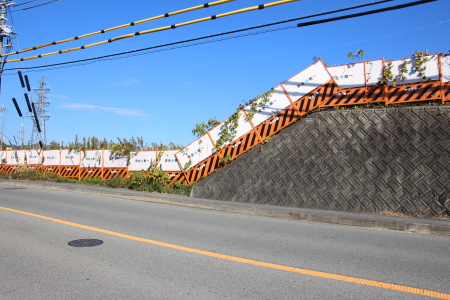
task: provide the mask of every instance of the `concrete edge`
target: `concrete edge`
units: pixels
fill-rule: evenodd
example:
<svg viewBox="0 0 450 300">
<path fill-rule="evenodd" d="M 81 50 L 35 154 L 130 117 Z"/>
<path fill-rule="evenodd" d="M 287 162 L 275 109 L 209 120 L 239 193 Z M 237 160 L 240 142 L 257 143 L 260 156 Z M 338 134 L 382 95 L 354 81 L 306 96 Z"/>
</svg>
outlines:
<svg viewBox="0 0 450 300">
<path fill-rule="evenodd" d="M 286 207 L 257 204 L 201 199 L 173 195 L 157 194 L 116 189 L 104 187 L 86 186 L 76 186 L 60 185 L 53 183 L 36 182 L 0 179 L 0 183 L 13 186 L 27 187 L 62 191 L 76 193 L 138 201 L 149 202 L 220 211 L 226 212 L 285 219 L 298 220 L 335 224 L 385 230 L 395 230 L 421 234 L 430 234 L 446 236 L 450 236 L 450 221 L 430 219 L 424 219 L 412 217 L 400 217 L 358 213 L 343 212 Z"/>
</svg>

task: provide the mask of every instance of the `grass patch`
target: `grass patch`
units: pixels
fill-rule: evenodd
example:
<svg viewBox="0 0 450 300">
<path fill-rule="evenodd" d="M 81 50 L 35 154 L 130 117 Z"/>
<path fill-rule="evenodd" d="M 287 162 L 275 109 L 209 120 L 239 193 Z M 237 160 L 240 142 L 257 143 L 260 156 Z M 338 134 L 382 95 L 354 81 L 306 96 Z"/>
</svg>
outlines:
<svg viewBox="0 0 450 300">
<path fill-rule="evenodd" d="M 14 172 L 9 174 L 6 174 L 0 171 L 0 179 L 28 180 L 35 181 L 65 183 L 82 184 L 108 187 L 113 188 L 120 188 L 141 191 L 164 193 L 169 194 L 189 196 L 192 189 L 192 186 L 183 185 L 178 182 L 170 183 L 169 177 L 162 171 L 158 170 L 151 170 L 150 173 L 144 171 L 132 173 L 129 179 L 121 177 L 113 178 L 109 180 L 104 180 L 98 177 L 88 178 L 79 180 L 71 178 L 62 177 L 54 173 L 48 172 L 44 172 L 34 169 L 29 169 L 25 167 L 21 167 Z"/>
</svg>

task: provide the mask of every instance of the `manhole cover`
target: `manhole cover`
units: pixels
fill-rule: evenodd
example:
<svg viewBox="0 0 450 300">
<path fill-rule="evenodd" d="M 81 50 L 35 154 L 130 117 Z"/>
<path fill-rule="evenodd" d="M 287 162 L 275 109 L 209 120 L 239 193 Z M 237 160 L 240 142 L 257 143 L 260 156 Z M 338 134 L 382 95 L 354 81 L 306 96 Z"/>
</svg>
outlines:
<svg viewBox="0 0 450 300">
<path fill-rule="evenodd" d="M 103 242 L 102 240 L 94 239 L 81 239 L 77 240 L 74 240 L 69 242 L 68 244 L 69 246 L 78 247 L 90 247 L 97 246 L 103 244 Z"/>
<path fill-rule="evenodd" d="M 12 187 L 10 188 L 4 188 L 7 189 L 27 189 L 23 187 Z"/>
</svg>

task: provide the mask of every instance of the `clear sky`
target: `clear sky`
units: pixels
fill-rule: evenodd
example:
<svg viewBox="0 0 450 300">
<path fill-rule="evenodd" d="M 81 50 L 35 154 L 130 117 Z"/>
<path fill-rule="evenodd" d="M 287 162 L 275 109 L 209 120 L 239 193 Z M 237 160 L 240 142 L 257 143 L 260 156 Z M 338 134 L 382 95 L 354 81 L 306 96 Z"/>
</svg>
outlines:
<svg viewBox="0 0 450 300">
<path fill-rule="evenodd" d="M 51 89 L 47 96 L 51 103 L 47 109 L 51 116 L 47 123 L 47 141 L 72 142 L 76 134 L 81 137 L 95 136 L 117 141 L 116 137 L 143 137 L 146 142 L 188 144 L 195 139 L 191 132 L 195 125 L 215 116 L 220 122 L 233 113 L 236 107 L 286 80 L 311 64 L 313 57 L 321 57 L 328 66 L 349 63 L 348 53 L 364 49 L 364 60 L 383 58 L 392 59 L 409 57 L 415 51 L 442 52 L 447 54 L 450 49 L 450 0 L 439 0 L 434 2 L 400 10 L 306 27 L 278 31 L 154 53 L 81 65 L 22 71 L 27 74 L 33 87 L 37 87 L 42 73 Z M 51 0 L 38 0 L 30 4 L 12 7 L 7 22 L 19 36 L 13 43 L 14 51 L 93 32 L 202 4 L 207 1 L 185 0 L 64 0 L 28 10 L 19 10 L 35 5 L 43 4 Z M 336 9 L 366 3 L 362 0 L 321 1 L 303 0 L 265 9 L 240 14 L 174 29 L 135 37 L 79 51 L 21 62 L 5 64 L 5 68 L 31 67 L 94 57 L 153 46 Z M 232 2 L 187 13 L 9 57 L 8 59 L 32 56 L 90 44 L 126 34 L 193 20 L 270 2 L 270 0 L 237 0 Z M 16 98 L 25 116 L 26 106 L 17 71 L 5 71 L 2 80 L 0 103 L 7 108 L 5 122 L 5 140 L 10 139 L 14 145 L 13 135 L 19 141 L 19 127 L 23 122 L 27 128 L 25 140 L 29 138 L 33 126 L 30 117 L 19 118 L 11 99 Z M 350 11 L 271 27 L 276 28 L 298 23 L 407 3 L 412 0 L 396 0 L 387 3 Z M 16 4 L 25 3 L 29 0 L 18 0 Z M 34 101 L 38 97 L 31 92 Z"/>
</svg>

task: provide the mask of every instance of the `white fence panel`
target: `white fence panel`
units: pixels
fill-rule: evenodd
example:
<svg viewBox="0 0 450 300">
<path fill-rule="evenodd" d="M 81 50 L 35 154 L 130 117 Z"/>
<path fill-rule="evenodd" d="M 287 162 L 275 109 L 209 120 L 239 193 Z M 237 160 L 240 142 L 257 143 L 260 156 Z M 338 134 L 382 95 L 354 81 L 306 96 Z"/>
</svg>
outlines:
<svg viewBox="0 0 450 300">
<path fill-rule="evenodd" d="M 328 82 L 331 78 L 330 74 L 325 67 L 322 62 L 318 61 L 291 78 L 284 82 L 283 84 L 292 100 L 292 101 L 296 101 L 300 98 L 304 96 L 316 88 Z"/>
<path fill-rule="evenodd" d="M 356 87 L 365 86 L 365 74 L 364 76 L 365 62 L 361 62 L 359 63 L 352 63 L 344 65 L 328 67 L 329 72 L 340 88 L 349 88 Z"/>
<path fill-rule="evenodd" d="M 0 165 L 5 164 L 6 164 L 6 162 L 7 152 L 5 151 L 0 151 Z"/>
<path fill-rule="evenodd" d="M 25 162 L 25 150 L 7 150 L 7 159 L 6 161 L 7 165 L 23 165 Z"/>
<path fill-rule="evenodd" d="M 442 77 L 443 82 L 450 82 L 450 54 L 447 54 L 441 58 L 442 67 L 442 71 L 443 79 Z"/>
<path fill-rule="evenodd" d="M 220 138 L 220 129 L 223 123 L 224 122 L 220 123 L 220 124 L 209 131 L 209 135 L 210 135 L 212 140 L 215 142 Z"/>
<path fill-rule="evenodd" d="M 434 80 L 438 80 L 440 79 L 439 74 L 439 60 L 438 55 L 432 55 L 428 56 L 429 60 L 425 63 L 426 68 L 425 71 L 426 80 L 430 80 L 428 79 Z"/>
<path fill-rule="evenodd" d="M 231 142 L 231 143 L 242 137 L 244 135 L 251 131 L 253 128 L 247 118 L 243 112 L 241 112 L 241 115 L 238 120 L 238 126 L 235 130 L 235 137 Z"/>
<path fill-rule="evenodd" d="M 160 156 L 158 167 L 164 171 L 181 171 L 181 169 L 177 161 L 175 154 L 179 152 L 179 150 L 163 150 L 158 153 L 158 156 Z"/>
<path fill-rule="evenodd" d="M 113 153 L 109 150 L 104 150 L 103 155 L 103 166 L 106 168 L 126 168 L 127 166 L 127 157 L 116 153 Z"/>
<path fill-rule="evenodd" d="M 42 164 L 42 160 L 41 156 L 42 150 L 26 150 L 26 160 L 28 165 L 38 165 Z"/>
<path fill-rule="evenodd" d="M 250 115 L 254 112 L 253 118 L 250 119 L 255 127 L 262 123 L 266 120 L 288 107 L 291 103 L 285 93 L 281 86 L 277 86 L 274 90 L 272 94 L 270 95 L 269 102 L 264 105 L 256 105 L 256 111 L 251 108 L 252 104 L 248 105 L 244 108 L 246 112 Z M 260 101 L 255 102 L 260 104 Z"/>
<path fill-rule="evenodd" d="M 81 168 L 98 168 L 102 167 L 102 150 L 87 150 L 82 152 Z"/>
<path fill-rule="evenodd" d="M 190 144 L 186 147 L 175 154 L 176 157 L 180 163 L 182 168 L 186 171 L 208 157 L 212 155 L 215 151 L 214 147 L 208 135 L 206 134 L 201 137 Z"/>
<path fill-rule="evenodd" d="M 422 82 L 426 80 L 439 80 L 438 55 L 431 55 L 426 57 L 430 60 L 423 64 L 424 69 L 425 67 L 424 73 L 426 78 L 421 78 L 419 69 L 417 70 L 416 60 L 413 58 L 402 59 L 396 60 L 386 61 L 386 65 L 391 61 L 392 65 L 391 71 L 397 80 L 397 84 L 407 84 L 411 83 Z M 403 66 L 404 62 L 406 71 L 402 73 Z"/>
<path fill-rule="evenodd" d="M 128 168 L 129 171 L 139 171 L 143 170 L 145 171 L 149 169 L 156 161 L 157 157 L 156 151 L 138 151 L 140 152 L 136 152 L 132 153 L 132 154 Z"/>
<path fill-rule="evenodd" d="M 368 86 L 376 85 L 379 81 L 383 79 L 382 75 L 383 65 L 383 60 L 379 59 L 380 60 L 367 61 L 366 64 L 366 82 Z"/>
<path fill-rule="evenodd" d="M 60 162 L 60 157 L 61 151 L 59 150 L 44 150 L 43 153 L 43 165 L 46 166 L 59 166 Z"/>
<path fill-rule="evenodd" d="M 64 166 L 79 166 L 80 164 L 80 156 L 83 155 L 83 151 L 78 150 L 74 150 L 70 151 L 66 149 L 62 150 L 61 151 L 61 165 Z"/>
</svg>

